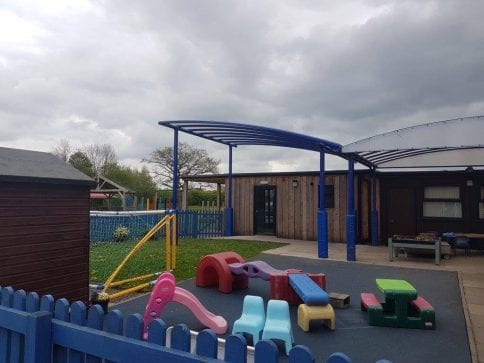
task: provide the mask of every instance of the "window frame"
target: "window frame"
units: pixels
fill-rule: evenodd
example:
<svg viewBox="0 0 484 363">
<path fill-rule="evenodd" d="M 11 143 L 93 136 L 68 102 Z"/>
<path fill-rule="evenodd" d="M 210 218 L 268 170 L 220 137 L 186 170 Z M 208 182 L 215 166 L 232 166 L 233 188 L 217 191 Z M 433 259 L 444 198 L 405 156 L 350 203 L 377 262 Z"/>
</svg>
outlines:
<svg viewBox="0 0 484 363">
<path fill-rule="evenodd" d="M 433 220 L 437 219 L 454 220 L 454 221 L 459 220 L 463 220 L 464 216 L 463 217 L 463 212 L 462 189 L 460 185 L 426 185 L 423 187 L 422 210 L 422 217 L 425 219 L 433 219 Z M 425 203 L 432 203 L 430 202 L 451 203 L 459 203 L 460 207 L 461 217 L 445 216 L 425 216 L 424 209 Z M 446 197 L 438 198 L 425 198 L 425 192 L 427 188 L 440 188 L 450 187 L 457 188 L 459 194 L 459 198 L 444 198 Z"/>
</svg>

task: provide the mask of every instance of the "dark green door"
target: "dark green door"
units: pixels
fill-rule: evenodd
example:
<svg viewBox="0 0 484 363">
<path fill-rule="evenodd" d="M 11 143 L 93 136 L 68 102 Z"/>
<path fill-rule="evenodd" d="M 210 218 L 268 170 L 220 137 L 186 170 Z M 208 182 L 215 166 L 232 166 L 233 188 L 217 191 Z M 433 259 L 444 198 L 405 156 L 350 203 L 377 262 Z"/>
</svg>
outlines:
<svg viewBox="0 0 484 363">
<path fill-rule="evenodd" d="M 254 193 L 254 234 L 261 234 L 276 235 L 276 186 L 255 186 Z"/>
</svg>

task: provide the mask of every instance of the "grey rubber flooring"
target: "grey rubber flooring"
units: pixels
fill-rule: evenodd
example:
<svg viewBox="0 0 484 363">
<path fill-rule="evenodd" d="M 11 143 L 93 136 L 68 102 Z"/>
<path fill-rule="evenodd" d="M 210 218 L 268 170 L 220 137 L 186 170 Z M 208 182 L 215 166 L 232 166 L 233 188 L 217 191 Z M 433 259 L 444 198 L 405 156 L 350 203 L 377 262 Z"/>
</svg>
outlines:
<svg viewBox="0 0 484 363">
<path fill-rule="evenodd" d="M 336 292 L 350 294 L 351 306 L 346 309 L 336 309 L 336 330 L 332 331 L 319 324 L 311 324 L 311 332 L 303 332 L 297 324 L 297 306 L 291 306 L 291 316 L 295 342 L 309 347 L 314 354 L 317 362 L 325 361 L 330 354 L 338 351 L 346 354 L 355 362 L 375 362 L 380 359 L 388 359 L 394 363 L 403 362 L 471 362 L 471 357 L 457 276 L 455 272 L 390 267 L 272 255 L 260 255 L 252 260 L 262 260 L 279 269 L 298 268 L 310 273 L 326 273 L 327 292 Z M 418 290 L 419 294 L 431 303 L 436 311 L 436 330 L 426 330 L 376 327 L 372 327 L 367 324 L 366 314 L 360 310 L 359 296 L 360 292 L 373 292 L 383 300 L 375 284 L 375 278 L 394 278 L 407 280 Z M 233 322 L 241 315 L 243 298 L 246 294 L 263 296 L 267 305 L 269 297 L 269 282 L 258 279 L 249 279 L 249 289 L 235 291 L 229 295 L 218 292 L 217 288 L 196 288 L 194 278 L 177 284 L 195 294 L 208 310 L 227 319 L 230 334 Z M 186 323 L 190 329 L 200 331 L 204 328 L 187 308 L 177 303 L 170 303 L 165 307 L 161 317 L 168 325 Z M 145 295 L 116 305 L 112 307 L 121 310 L 124 314 L 143 313 L 149 296 Z"/>
</svg>

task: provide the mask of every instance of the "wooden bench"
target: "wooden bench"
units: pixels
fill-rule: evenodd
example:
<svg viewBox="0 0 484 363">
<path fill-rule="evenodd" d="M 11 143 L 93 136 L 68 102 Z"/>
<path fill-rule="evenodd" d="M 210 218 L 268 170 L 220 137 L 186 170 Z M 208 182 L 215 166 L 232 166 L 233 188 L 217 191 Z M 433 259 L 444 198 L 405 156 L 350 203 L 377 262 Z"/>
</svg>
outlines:
<svg viewBox="0 0 484 363">
<path fill-rule="evenodd" d="M 435 329 L 435 311 L 432 305 L 426 300 L 420 296 L 414 300 L 410 302 L 410 306 L 418 313 L 418 317 L 422 319 L 422 328 L 427 329 Z"/>
</svg>

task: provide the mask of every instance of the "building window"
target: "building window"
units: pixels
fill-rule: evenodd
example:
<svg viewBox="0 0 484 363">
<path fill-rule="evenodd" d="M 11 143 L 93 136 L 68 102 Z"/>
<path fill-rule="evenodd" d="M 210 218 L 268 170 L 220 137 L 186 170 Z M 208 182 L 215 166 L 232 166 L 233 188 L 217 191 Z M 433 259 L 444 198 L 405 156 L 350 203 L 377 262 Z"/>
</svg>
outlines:
<svg viewBox="0 0 484 363">
<path fill-rule="evenodd" d="M 481 186 L 480 189 L 480 194 L 479 211 L 479 217 L 480 219 L 484 219 L 484 186 Z"/>
<path fill-rule="evenodd" d="M 424 191 L 423 214 L 424 217 L 449 218 L 462 218 L 462 206 L 460 198 L 460 188 L 457 186 L 433 186 L 431 187 L 425 187 Z"/>
</svg>

